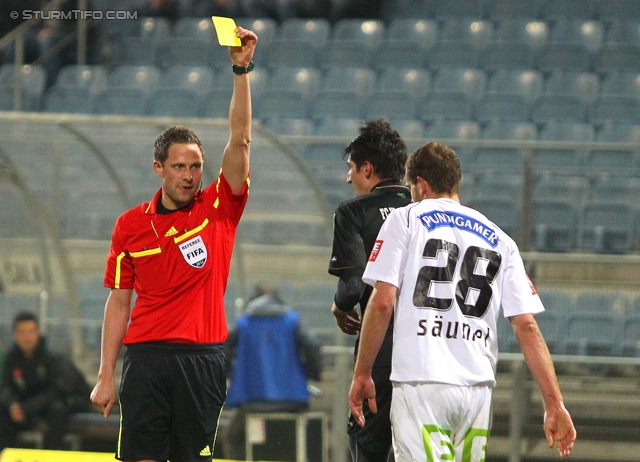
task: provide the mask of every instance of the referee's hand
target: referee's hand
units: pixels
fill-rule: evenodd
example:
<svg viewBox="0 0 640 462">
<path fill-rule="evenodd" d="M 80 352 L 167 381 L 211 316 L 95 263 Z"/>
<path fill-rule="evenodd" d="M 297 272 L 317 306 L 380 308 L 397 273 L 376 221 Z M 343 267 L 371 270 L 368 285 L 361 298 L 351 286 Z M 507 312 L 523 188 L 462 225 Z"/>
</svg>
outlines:
<svg viewBox="0 0 640 462">
<path fill-rule="evenodd" d="M 115 381 L 103 380 L 99 378 L 98 381 L 93 390 L 90 397 L 92 403 L 105 418 L 108 418 L 114 405 L 116 400 Z"/>
<path fill-rule="evenodd" d="M 342 331 L 347 334 L 352 335 L 356 335 L 360 331 L 361 325 L 361 319 L 359 314 L 356 308 L 355 308 L 348 312 L 343 311 L 336 306 L 335 302 L 332 307 L 332 313 L 336 319 L 337 324 Z"/>
</svg>

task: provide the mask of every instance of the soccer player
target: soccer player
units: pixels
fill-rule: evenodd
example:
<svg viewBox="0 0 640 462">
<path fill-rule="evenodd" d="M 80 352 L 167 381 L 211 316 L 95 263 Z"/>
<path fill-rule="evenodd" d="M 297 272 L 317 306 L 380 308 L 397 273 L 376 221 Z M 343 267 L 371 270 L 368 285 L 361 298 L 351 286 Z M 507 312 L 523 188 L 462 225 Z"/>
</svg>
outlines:
<svg viewBox="0 0 640 462">
<path fill-rule="evenodd" d="M 343 153 L 349 167 L 347 182 L 353 186 L 357 196 L 340 204 L 335 212 L 333 249 L 328 272 L 339 277 L 332 310 L 341 331 L 354 336 L 359 330 L 361 317 L 357 309 L 358 304 L 363 314 L 372 290 L 361 279 L 369 255 L 373 248 L 376 237 L 385 219 L 394 208 L 410 204 L 410 193 L 407 187 L 401 184 L 407 155 L 406 144 L 397 132 L 384 120 L 367 121 L 360 129 L 358 137 L 347 146 Z M 389 326 L 381 349 L 375 361 L 372 372 L 378 393 L 378 414 L 371 414 L 365 406 L 368 421 L 362 429 L 350 415 L 348 426 L 350 450 L 354 461 L 363 462 L 384 462 L 393 456 L 391 442 L 391 427 L 389 415 L 392 388 L 389 379 L 391 366 L 392 326 Z"/>
<path fill-rule="evenodd" d="M 429 143 L 416 151 L 407 162 L 407 180 L 414 204 L 392 212 L 380 231 L 363 276 L 364 281 L 374 287 L 363 321 L 360 346 L 349 397 L 351 410 L 359 425 L 365 425 L 367 416 L 363 411 L 363 401 L 367 400 L 372 412 L 376 410 L 377 393 L 371 374 L 376 352 L 384 341 L 389 320 L 394 312 L 394 328 L 392 370 L 393 396 L 391 414 L 396 461 L 434 460 L 480 460 L 489 433 L 491 397 L 498 353 L 497 323 L 501 308 L 513 327 L 527 363 L 542 393 L 545 408 L 544 429 L 550 447 L 556 445 L 561 457 L 568 456 L 577 435 L 570 416 L 564 405 L 550 355 L 533 315 L 544 310 L 535 288 L 528 277 L 515 242 L 482 214 L 459 203 L 458 193 L 461 177 L 460 165 L 456 154 L 445 145 Z"/>
<path fill-rule="evenodd" d="M 253 68 L 252 59 L 258 38 L 252 31 L 237 27 L 236 32 L 242 46 L 230 47 L 234 84 L 229 113 L 230 137 L 223 156 L 221 173 L 212 185 L 200 191 L 204 155 L 201 143 L 193 131 L 184 127 L 172 127 L 163 132 L 155 142 L 153 168 L 161 180 L 161 188 L 152 200 L 126 212 L 116 220 L 105 272 L 105 285 L 111 289 L 105 308 L 100 366 L 97 383 L 92 393 L 92 402 L 104 416 L 108 417 L 116 400 L 115 379 L 116 360 L 123 344 L 127 346 L 120 389 L 121 426 L 116 458 L 127 461 L 211 461 L 220 414 L 226 394 L 226 378 L 222 345 L 227 336 L 223 297 L 225 292 L 236 228 L 247 200 L 249 185 L 249 161 L 251 134 L 251 102 L 248 72 Z M 137 295 L 133 310 L 131 306 L 134 289 Z"/>
</svg>

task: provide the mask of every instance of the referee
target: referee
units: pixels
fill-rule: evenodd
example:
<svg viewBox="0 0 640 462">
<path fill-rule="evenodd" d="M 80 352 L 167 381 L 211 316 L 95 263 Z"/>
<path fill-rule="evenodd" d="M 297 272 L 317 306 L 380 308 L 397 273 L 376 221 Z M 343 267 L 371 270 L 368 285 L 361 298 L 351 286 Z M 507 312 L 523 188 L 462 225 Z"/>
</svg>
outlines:
<svg viewBox="0 0 640 462">
<path fill-rule="evenodd" d="M 406 143 L 386 120 L 366 121 L 360 128 L 358 137 L 349 144 L 342 153 L 348 164 L 347 182 L 355 189 L 357 197 L 342 202 L 335 211 L 333 248 L 328 272 L 339 277 L 332 310 L 338 325 L 343 332 L 350 335 L 359 335 L 360 321 L 372 291 L 362 280 L 362 276 L 379 231 L 385 219 L 393 209 L 408 205 L 411 199 L 409 189 L 400 183 L 404 175 L 407 156 Z M 354 462 L 384 462 L 393 460 L 391 427 L 389 414 L 392 388 L 390 380 L 393 325 L 390 325 L 372 371 L 377 393 L 378 411 L 375 415 L 365 408 L 366 426 L 360 427 L 350 415 L 348 424 L 349 444 Z M 357 356 L 359 337 L 354 350 Z"/>
</svg>

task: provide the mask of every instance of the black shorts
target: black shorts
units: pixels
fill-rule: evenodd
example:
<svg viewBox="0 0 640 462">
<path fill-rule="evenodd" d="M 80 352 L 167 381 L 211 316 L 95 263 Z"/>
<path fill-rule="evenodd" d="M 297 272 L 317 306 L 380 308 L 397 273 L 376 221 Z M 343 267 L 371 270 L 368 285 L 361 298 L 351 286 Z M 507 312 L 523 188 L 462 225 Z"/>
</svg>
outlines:
<svg viewBox="0 0 640 462">
<path fill-rule="evenodd" d="M 393 388 L 390 380 L 391 366 L 374 366 L 372 369 L 372 378 L 374 382 L 376 393 L 377 414 L 370 412 L 367 400 L 363 401 L 363 412 L 365 419 L 365 426 L 361 428 L 349 412 L 348 434 L 356 440 L 357 444 L 369 451 L 387 454 L 392 446 L 392 437 L 390 415 L 392 392 Z"/>
<path fill-rule="evenodd" d="M 116 456 L 118 460 L 133 459 L 146 459 L 177 462 L 211 461 L 220 415 L 226 395 L 226 375 L 222 344 L 208 344 L 202 345 L 157 343 L 131 344 L 125 353 L 120 393 L 121 426 Z"/>
</svg>

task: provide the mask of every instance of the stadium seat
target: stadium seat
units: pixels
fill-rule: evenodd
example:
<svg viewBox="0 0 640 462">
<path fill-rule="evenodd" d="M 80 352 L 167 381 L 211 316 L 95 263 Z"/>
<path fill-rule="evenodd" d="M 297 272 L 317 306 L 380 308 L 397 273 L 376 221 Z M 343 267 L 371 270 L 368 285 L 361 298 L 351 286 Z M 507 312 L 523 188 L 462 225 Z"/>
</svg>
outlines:
<svg viewBox="0 0 640 462">
<path fill-rule="evenodd" d="M 317 121 L 313 131 L 313 135 L 320 136 L 342 136 L 355 137 L 361 124 L 361 119 L 355 118 L 328 117 Z"/>
<path fill-rule="evenodd" d="M 564 334 L 566 319 L 562 314 L 550 310 L 546 310 L 535 315 L 535 319 L 546 343 L 549 350 L 552 354 L 562 353 L 562 339 Z"/>
<path fill-rule="evenodd" d="M 147 98 L 147 92 L 140 89 L 126 88 L 109 88 L 97 94 L 94 98 L 92 103 L 93 109 L 93 113 L 98 114 L 138 115 L 141 116 L 146 114 Z"/>
<path fill-rule="evenodd" d="M 425 128 L 424 137 L 430 140 L 438 141 L 442 140 L 471 140 L 478 139 L 480 134 L 480 126 L 474 121 L 465 121 L 447 120 L 442 118 L 438 118 Z M 472 148 L 459 146 L 454 143 L 456 142 L 451 141 L 446 144 L 456 152 L 463 167 L 471 163 L 473 150 Z"/>
<path fill-rule="evenodd" d="M 202 100 L 199 112 L 201 117 L 216 118 L 228 118 L 229 112 L 229 106 L 232 94 L 232 90 L 228 88 L 214 88 L 207 93 Z"/>
<path fill-rule="evenodd" d="M 342 68 L 334 68 L 328 69 L 322 78 L 320 84 L 321 89 L 326 90 L 342 90 L 351 91 L 361 96 L 365 96 L 371 93 L 375 87 L 376 75 L 374 71 L 368 68 L 348 67 Z"/>
<path fill-rule="evenodd" d="M 283 90 L 296 91 L 308 97 L 313 96 L 318 90 L 320 86 L 321 76 L 319 69 L 309 67 L 281 67 L 273 70 L 271 75 L 267 84 L 267 88 L 271 90 Z"/>
<path fill-rule="evenodd" d="M 478 0 L 435 0 L 434 4 L 435 10 L 435 17 L 440 20 L 450 18 L 466 17 L 473 18 L 482 18 L 482 3 Z"/>
<path fill-rule="evenodd" d="M 640 100 L 640 72 L 612 71 L 604 76 L 601 87 L 601 94 L 606 95 L 618 95 L 631 96 Z"/>
<path fill-rule="evenodd" d="M 538 50 L 544 47 L 547 42 L 549 33 L 549 29 L 546 22 L 519 18 L 506 18 L 499 21 L 494 34 L 495 41 L 500 42 L 516 43 L 524 45 L 533 50 Z M 519 3 L 530 3 L 528 2 L 516 2 Z"/>
<path fill-rule="evenodd" d="M 308 98 L 303 94 L 297 91 L 285 90 L 266 90 L 260 97 L 256 99 L 254 106 L 255 110 L 254 116 L 263 119 L 271 117 L 306 118 L 309 112 L 308 107 Z"/>
<path fill-rule="evenodd" d="M 515 200 L 506 198 L 502 199 L 493 198 L 489 199 L 485 199 L 477 197 L 471 197 L 468 202 L 468 206 L 483 213 L 486 217 L 494 223 L 501 229 L 513 238 L 517 237 L 519 222 L 519 210 L 518 205 Z"/>
<path fill-rule="evenodd" d="M 573 205 L 567 201 L 559 200 L 534 200 L 532 219 L 532 246 L 536 251 L 553 252 L 567 252 L 575 247 L 577 227 L 577 213 Z"/>
<path fill-rule="evenodd" d="M 455 68 L 473 68 L 478 67 L 479 59 L 479 52 L 467 43 L 460 41 L 438 41 L 428 54 L 427 61 L 430 69 Z"/>
<path fill-rule="evenodd" d="M 599 19 L 603 21 L 607 21 L 640 20 L 640 4 L 635 0 L 597 0 L 597 10 Z"/>
<path fill-rule="evenodd" d="M 177 21 L 173 28 L 173 36 L 183 38 L 193 38 L 201 40 L 208 43 L 213 44 L 217 42 L 217 35 L 216 35 L 213 23 L 210 18 L 190 17 L 180 17 Z"/>
<path fill-rule="evenodd" d="M 594 71 L 604 74 L 615 71 L 630 72 L 640 72 L 640 45 L 632 45 L 612 43 L 604 43 L 594 58 Z"/>
<path fill-rule="evenodd" d="M 640 101 L 634 97 L 630 96 L 616 95 L 599 95 L 593 101 L 589 109 L 589 115 L 588 119 L 591 124 L 601 124 L 608 121 L 614 121 L 620 123 L 636 124 L 640 122 Z"/>
<path fill-rule="evenodd" d="M 322 48 L 326 42 L 331 32 L 331 25 L 327 19 L 321 18 L 310 19 L 294 18 L 288 18 L 281 23 L 278 36 L 279 40 L 285 40 L 299 44 L 304 43 L 309 43 L 317 50 Z"/>
<path fill-rule="evenodd" d="M 151 95 L 148 102 L 147 113 L 153 116 L 190 117 L 197 117 L 199 114 L 199 102 L 201 97 L 199 92 L 194 89 L 180 88 L 160 88 Z"/>
<path fill-rule="evenodd" d="M 444 91 L 451 92 L 458 92 L 463 93 L 472 101 L 476 101 L 485 91 L 487 80 L 486 75 L 482 70 L 467 68 L 444 68 L 435 73 L 432 83 L 432 88 L 434 92 Z"/>
<path fill-rule="evenodd" d="M 551 30 L 549 44 L 556 44 L 564 43 L 581 45 L 585 47 L 589 53 L 594 53 L 599 49 L 604 39 L 604 26 L 602 22 L 591 20 L 585 21 L 578 19 L 570 20 L 567 19 L 555 21 Z"/>
<path fill-rule="evenodd" d="M 482 0 L 483 8 L 483 14 L 491 20 L 498 21 L 515 18 L 522 18 L 530 20 L 534 20 L 538 14 L 538 1 L 524 1 L 502 0 Z"/>
<path fill-rule="evenodd" d="M 42 105 L 46 82 L 46 73 L 44 69 L 41 65 L 23 65 L 19 74 L 22 79 L 22 110 L 27 111 L 39 111 Z M 14 111 L 14 95 L 17 82 L 15 80 L 15 68 L 13 64 L 5 64 L 0 67 L 0 110 L 10 111 Z"/>
<path fill-rule="evenodd" d="M 523 176 L 520 171 L 512 172 L 503 172 L 492 170 L 487 170 L 477 175 L 474 187 L 474 197 L 481 199 L 508 199 L 513 201 L 519 210 L 522 198 L 523 182 Z"/>
<path fill-rule="evenodd" d="M 566 329 L 564 333 L 564 349 L 566 354 L 597 356 L 614 356 L 617 352 L 616 344 L 618 337 L 618 333 L 616 317 L 608 313 L 586 313 L 576 312 L 568 316 Z"/>
<path fill-rule="evenodd" d="M 341 19 L 336 22 L 332 29 L 332 39 L 339 41 L 354 41 L 365 45 L 368 50 L 372 52 L 376 50 L 383 38 L 385 33 L 385 26 L 383 22 L 379 20 L 361 19 Z"/>
<path fill-rule="evenodd" d="M 574 304 L 573 299 L 569 292 L 559 289 L 546 289 L 542 290 L 538 289 L 539 296 L 545 308 L 545 312 L 551 312 L 563 318 L 574 311 Z"/>
<path fill-rule="evenodd" d="M 631 170 L 631 173 L 625 171 L 621 166 L 616 169 L 609 172 L 600 171 L 592 180 L 589 199 L 595 202 L 621 202 L 634 208 L 638 208 L 638 197 L 640 197 L 640 179 L 634 175 L 635 170 Z"/>
<path fill-rule="evenodd" d="M 94 93 L 105 89 L 107 85 L 107 72 L 105 67 L 100 65 L 67 65 L 61 69 L 57 76 L 55 85 L 58 87 L 84 88 Z"/>
<path fill-rule="evenodd" d="M 484 69 L 488 71 L 495 71 L 501 69 L 515 69 L 530 70 L 534 68 L 535 57 L 533 49 L 528 45 L 523 43 L 506 41 L 495 41 L 488 44 L 481 54 L 479 62 Z"/>
<path fill-rule="evenodd" d="M 369 67 L 372 60 L 372 52 L 365 44 L 355 41 L 333 40 L 328 40 L 323 48 L 319 51 L 318 60 L 319 67 L 324 70 L 336 67 Z"/>
<path fill-rule="evenodd" d="M 537 173 L 534 185 L 534 197 L 543 200 L 551 200 L 561 198 L 569 201 L 574 204 L 577 209 L 580 209 L 584 204 L 587 198 L 590 185 L 587 177 L 580 175 L 569 175 L 557 172 L 552 167 L 548 170 L 542 171 Z"/>
<path fill-rule="evenodd" d="M 619 21 L 613 21 L 609 27 L 606 36 L 606 43 L 616 43 L 621 44 L 636 45 L 640 44 L 640 20 L 621 20 Z"/>
<path fill-rule="evenodd" d="M 419 119 L 399 118 L 391 118 L 389 121 L 393 129 L 397 131 L 402 137 L 406 141 L 410 139 L 421 139 L 420 143 L 412 149 L 409 142 L 408 145 L 408 152 L 413 153 L 416 149 L 424 144 L 422 141 L 424 137 L 424 124 Z"/>
<path fill-rule="evenodd" d="M 622 356 L 629 357 L 640 357 L 640 314 L 626 315 L 622 320 L 623 325 L 622 327 L 621 352 Z"/>
<path fill-rule="evenodd" d="M 401 19 L 395 19 L 391 21 L 387 29 L 386 36 L 386 40 L 396 40 L 409 41 L 426 53 L 433 48 L 438 38 L 438 25 L 436 21 L 428 19 L 415 19 L 421 16 L 412 17 L 412 19 L 407 18 Z"/>
<path fill-rule="evenodd" d="M 157 52 L 157 65 L 165 69 L 171 66 L 181 65 L 186 66 L 198 66 L 205 67 L 210 66 L 210 53 L 211 45 L 198 39 L 190 38 L 171 38 L 159 44 Z"/>
<path fill-rule="evenodd" d="M 471 18 L 457 17 L 455 18 L 449 18 L 444 21 L 441 27 L 441 33 L 440 37 L 442 41 L 462 42 L 470 45 L 479 50 L 483 50 L 492 39 L 493 35 L 493 24 L 489 21 Z"/>
<path fill-rule="evenodd" d="M 166 89 L 185 89 L 195 91 L 200 94 L 208 92 L 214 86 L 214 74 L 212 69 L 208 67 L 188 66 L 171 66 L 165 70 L 160 79 L 159 87 Z"/>
<path fill-rule="evenodd" d="M 589 174 L 594 173 L 599 174 L 603 172 L 614 173 L 621 175 L 634 175 L 634 169 L 639 167 L 640 165 L 635 152 L 631 150 L 617 150 L 597 149 L 589 152 L 586 161 L 586 165 Z M 623 143 L 636 143 L 640 142 L 640 125 L 635 125 L 608 121 L 596 132 L 596 141 L 604 142 Z"/>
<path fill-rule="evenodd" d="M 123 37 L 118 37 L 113 47 L 113 51 L 109 61 L 112 66 L 132 65 L 137 66 L 152 66 L 156 64 L 156 52 L 160 43 L 153 40 L 134 37 Z"/>
<path fill-rule="evenodd" d="M 316 120 L 332 117 L 350 118 L 357 119 L 361 117 L 364 97 L 353 91 L 345 90 L 336 90 L 322 89 L 312 98 L 311 103 L 310 116 Z"/>
<path fill-rule="evenodd" d="M 476 102 L 475 111 L 475 117 L 478 122 L 485 123 L 495 120 L 502 120 L 518 122 L 525 122 L 529 119 L 529 115 L 531 108 L 524 96 L 515 94 L 486 93 Z"/>
<path fill-rule="evenodd" d="M 431 75 L 427 70 L 414 68 L 390 68 L 384 70 L 380 73 L 376 83 L 376 88 L 382 90 L 403 90 L 411 92 L 417 100 L 422 100 L 431 88 Z"/>
<path fill-rule="evenodd" d="M 621 254 L 629 252 L 633 246 L 634 228 L 634 215 L 631 206 L 625 203 L 617 203 L 607 200 L 600 202 L 590 202 L 585 205 L 579 221 L 579 247 L 601 253 L 608 253 Z"/>
<path fill-rule="evenodd" d="M 565 43 L 549 43 L 537 53 L 537 66 L 538 70 L 545 72 L 555 71 L 560 69 L 586 72 L 590 70 L 590 54 L 588 49 L 582 44 Z"/>
<path fill-rule="evenodd" d="M 92 93 L 88 88 L 67 86 L 61 87 L 55 85 L 46 92 L 44 107 L 44 111 L 52 113 L 62 113 L 89 114 L 93 111 L 91 101 Z"/>
<path fill-rule="evenodd" d="M 403 90 L 374 90 L 367 98 L 364 102 L 363 115 L 366 119 L 389 119 L 393 118 L 402 119 L 416 119 L 416 114 L 418 102 L 410 91 Z"/>
<path fill-rule="evenodd" d="M 578 123 L 584 123 L 587 119 L 588 105 L 581 100 L 578 96 L 558 94 L 543 94 L 534 101 L 531 114 L 531 120 L 535 123 L 540 124 L 544 124 L 551 121 L 562 121 Z"/>
<path fill-rule="evenodd" d="M 136 89 L 148 92 L 153 92 L 158 86 L 160 82 L 161 73 L 159 69 L 154 66 L 139 66 L 123 65 L 115 68 L 108 76 L 108 86 L 111 88 L 121 88 Z"/>
<path fill-rule="evenodd" d="M 379 71 L 396 68 L 425 67 L 425 62 L 428 55 L 422 48 L 416 47 L 413 42 L 406 40 L 383 40 L 380 44 L 375 53 L 375 58 L 372 64 L 375 69 Z"/>
<path fill-rule="evenodd" d="M 316 54 L 317 48 L 312 44 L 308 42 L 298 42 L 282 39 L 273 40 L 267 51 L 268 58 L 264 64 L 271 69 L 276 69 L 280 67 L 315 67 L 317 63 L 317 58 Z"/>
<path fill-rule="evenodd" d="M 544 0 L 541 6 L 540 14 L 543 19 L 550 21 L 569 19 L 589 20 L 594 18 L 595 10 L 594 0 Z"/>
<path fill-rule="evenodd" d="M 275 117 L 267 117 L 264 121 L 264 126 L 269 129 L 281 135 L 302 136 L 311 136 L 314 129 L 314 124 L 312 120 L 308 118 L 297 118 Z"/>
<path fill-rule="evenodd" d="M 152 40 L 158 43 L 169 37 L 171 25 L 168 19 L 164 17 L 159 16 L 157 17 L 147 17 L 141 18 L 137 21 L 139 29 L 138 37 L 144 39 Z"/>
<path fill-rule="evenodd" d="M 439 118 L 443 118 L 453 120 L 473 120 L 474 110 L 474 102 L 463 93 L 458 92 L 438 91 L 434 91 L 427 95 L 424 101 L 419 105 L 418 116 L 422 121 L 431 122 Z"/>
<path fill-rule="evenodd" d="M 488 147 L 484 148 L 476 148 L 474 161 L 476 169 L 488 170 L 499 169 L 513 173 L 522 172 L 524 167 L 524 152 L 516 148 L 505 148 Z M 518 141 L 535 140 L 536 136 L 536 129 L 534 125 L 530 123 L 524 123 L 505 121 L 492 121 L 485 126 L 481 134 L 481 139 L 490 140 L 514 140 Z"/>
<path fill-rule="evenodd" d="M 261 47 L 266 50 L 270 46 L 271 42 L 277 38 L 279 29 L 276 20 L 268 17 L 261 17 L 254 16 L 248 17 L 236 18 L 235 22 L 239 26 L 254 31 L 258 35 Z M 255 58 L 259 61 L 258 53 L 256 53 Z"/>
<path fill-rule="evenodd" d="M 542 93 L 543 85 L 543 77 L 541 73 L 531 70 L 505 69 L 499 69 L 492 74 L 487 83 L 487 93 L 494 94 L 519 95 L 523 97 L 527 103 L 531 104 Z"/>
<path fill-rule="evenodd" d="M 584 155 L 583 151 L 575 149 L 538 149 L 535 154 L 534 163 L 534 167 L 538 170 L 552 168 L 556 169 L 560 172 L 565 171 L 572 173 L 578 168 L 582 167 L 584 163 Z M 557 141 L 588 142 L 593 141 L 595 137 L 593 126 L 589 124 L 567 122 L 552 120 L 543 127 L 539 134 L 539 140 L 544 141 Z"/>
<path fill-rule="evenodd" d="M 588 313 L 601 313 L 612 314 L 619 317 L 624 315 L 627 311 L 628 302 L 625 294 L 622 293 L 614 288 L 607 290 L 588 289 L 580 291 L 576 297 L 574 306 L 576 311 Z"/>
<path fill-rule="evenodd" d="M 587 72 L 564 70 L 557 70 L 551 72 L 544 84 L 543 94 L 552 95 L 577 96 L 586 104 L 590 104 L 599 92 L 599 78 L 595 73 Z"/>
</svg>

